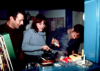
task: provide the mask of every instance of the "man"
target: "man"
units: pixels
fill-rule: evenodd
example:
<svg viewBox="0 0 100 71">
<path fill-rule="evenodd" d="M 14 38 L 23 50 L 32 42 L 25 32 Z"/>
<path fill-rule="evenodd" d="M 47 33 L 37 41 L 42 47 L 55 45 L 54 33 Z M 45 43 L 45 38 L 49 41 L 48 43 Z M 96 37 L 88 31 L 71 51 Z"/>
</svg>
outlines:
<svg viewBox="0 0 100 71">
<path fill-rule="evenodd" d="M 68 29 L 64 28 L 59 28 L 54 31 L 48 38 L 47 40 L 47 44 L 52 47 L 54 47 L 52 49 L 57 52 L 60 54 L 58 55 L 68 55 L 76 53 L 78 53 L 78 50 L 81 42 L 82 44 L 83 41 L 84 29 L 83 25 L 79 24 L 78 24 L 73 27 Z M 54 42 L 58 43 L 60 46 L 59 48 L 54 46 Z"/>
<path fill-rule="evenodd" d="M 12 10 L 8 10 L 7 15 L 7 20 L 5 24 L 0 25 L 0 31 L 1 33 L 4 32 L 8 33 L 10 36 L 13 47 L 17 60 L 19 60 L 20 55 L 21 51 L 21 48 L 23 36 L 23 31 L 20 30 L 20 26 L 24 24 L 25 12 L 23 10 L 19 9 L 10 9 Z M 19 65 L 20 65 L 20 64 L 19 63 Z"/>
</svg>

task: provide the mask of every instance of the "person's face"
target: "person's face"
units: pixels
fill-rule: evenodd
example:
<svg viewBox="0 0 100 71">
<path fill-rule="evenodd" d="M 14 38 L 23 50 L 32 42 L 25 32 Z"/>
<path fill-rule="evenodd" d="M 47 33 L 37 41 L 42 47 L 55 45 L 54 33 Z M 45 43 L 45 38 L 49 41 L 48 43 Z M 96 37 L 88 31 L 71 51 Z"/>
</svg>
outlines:
<svg viewBox="0 0 100 71">
<path fill-rule="evenodd" d="M 23 25 L 24 16 L 20 13 L 18 13 L 16 18 L 13 22 L 13 27 L 17 29 L 22 25 Z"/>
<path fill-rule="evenodd" d="M 71 35 L 71 39 L 76 39 L 80 37 L 79 35 L 80 34 L 76 32 L 72 32 Z"/>
<path fill-rule="evenodd" d="M 44 23 L 44 20 L 42 20 L 41 23 L 36 23 L 36 25 L 39 31 L 44 31 L 42 30 L 46 27 Z"/>
</svg>

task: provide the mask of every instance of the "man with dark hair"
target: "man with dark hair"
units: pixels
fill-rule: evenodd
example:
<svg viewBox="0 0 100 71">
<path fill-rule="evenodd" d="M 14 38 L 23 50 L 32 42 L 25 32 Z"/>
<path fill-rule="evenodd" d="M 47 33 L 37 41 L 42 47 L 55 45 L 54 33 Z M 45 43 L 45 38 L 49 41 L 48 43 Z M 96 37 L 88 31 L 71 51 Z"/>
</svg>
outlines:
<svg viewBox="0 0 100 71">
<path fill-rule="evenodd" d="M 54 48 L 51 48 L 59 53 L 59 54 L 64 55 L 69 55 L 74 53 L 78 53 L 78 50 L 81 42 L 82 44 L 83 41 L 84 29 L 83 25 L 79 24 L 78 24 L 73 27 L 68 29 L 64 28 L 58 28 L 49 36 L 47 40 L 47 44 L 52 47 Z M 54 42 L 58 43 L 60 46 L 59 48 L 58 48 L 54 46 Z"/>
<path fill-rule="evenodd" d="M 23 31 L 22 31 L 19 29 L 21 25 L 25 24 L 24 23 L 24 19 L 26 14 L 24 11 L 25 10 L 17 9 L 10 9 L 9 11 L 8 9 L 7 15 L 7 19 L 6 23 L 2 24 L 1 26 L 0 24 L 0 33 L 5 32 L 9 34 L 10 36 L 13 47 L 16 57 L 16 58 L 18 61 L 19 62 L 19 58 L 20 60 L 19 56 L 20 58 L 21 48 L 23 36 Z M 15 69 L 17 69 L 20 67 L 18 66 L 19 67 Z M 19 65 L 20 65 L 21 64 L 19 64 Z M 16 64 L 16 66 L 17 66 L 17 65 Z M 15 70 L 14 69 L 14 71 L 15 71 Z"/>
</svg>

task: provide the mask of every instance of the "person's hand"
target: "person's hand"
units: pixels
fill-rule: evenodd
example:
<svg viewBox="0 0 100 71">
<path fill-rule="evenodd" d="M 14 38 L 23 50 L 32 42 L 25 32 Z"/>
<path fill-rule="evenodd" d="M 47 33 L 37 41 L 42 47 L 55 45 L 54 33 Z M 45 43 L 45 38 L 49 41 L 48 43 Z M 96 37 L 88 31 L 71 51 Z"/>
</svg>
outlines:
<svg viewBox="0 0 100 71">
<path fill-rule="evenodd" d="M 41 47 L 42 50 L 46 50 L 47 51 L 51 50 L 50 47 L 49 47 L 46 45 L 45 45 Z"/>
<path fill-rule="evenodd" d="M 73 50 L 72 53 L 72 55 L 75 54 L 75 50 Z"/>
<path fill-rule="evenodd" d="M 55 39 L 53 37 L 51 43 L 53 45 Z"/>
<path fill-rule="evenodd" d="M 56 39 L 52 38 L 51 44 L 53 45 L 55 41 L 58 45 L 59 43 L 60 42 Z M 55 46 L 56 46 L 56 45 L 55 44 Z"/>
</svg>

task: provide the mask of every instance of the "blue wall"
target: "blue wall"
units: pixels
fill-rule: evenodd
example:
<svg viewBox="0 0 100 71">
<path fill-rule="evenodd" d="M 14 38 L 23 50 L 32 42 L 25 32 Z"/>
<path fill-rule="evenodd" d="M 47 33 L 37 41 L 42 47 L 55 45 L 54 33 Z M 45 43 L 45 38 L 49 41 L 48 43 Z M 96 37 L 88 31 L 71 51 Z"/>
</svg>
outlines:
<svg viewBox="0 0 100 71">
<path fill-rule="evenodd" d="M 100 36 L 99 37 L 100 33 L 100 28 L 99 30 L 100 26 L 99 19 L 99 14 L 100 10 L 99 12 L 99 6 L 98 5 L 100 2 L 97 1 L 100 1 L 100 0 L 88 0 L 90 1 L 85 1 L 85 9 L 84 7 L 85 11 L 85 15 L 84 28 L 84 54 L 86 55 L 86 59 L 90 60 L 97 63 L 100 63 L 99 60 L 100 59 L 99 56 L 99 48 L 100 48 L 99 44 L 99 40 Z"/>
</svg>

